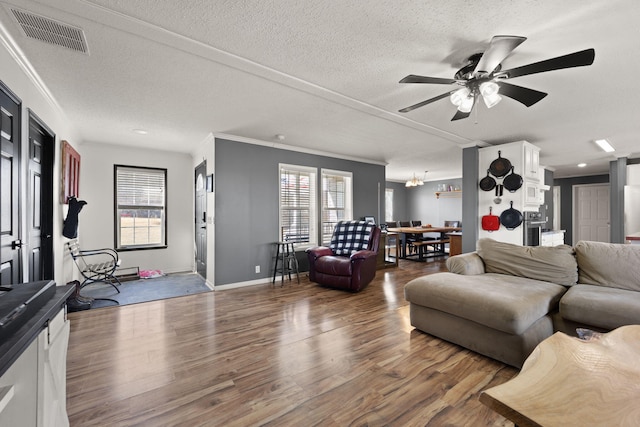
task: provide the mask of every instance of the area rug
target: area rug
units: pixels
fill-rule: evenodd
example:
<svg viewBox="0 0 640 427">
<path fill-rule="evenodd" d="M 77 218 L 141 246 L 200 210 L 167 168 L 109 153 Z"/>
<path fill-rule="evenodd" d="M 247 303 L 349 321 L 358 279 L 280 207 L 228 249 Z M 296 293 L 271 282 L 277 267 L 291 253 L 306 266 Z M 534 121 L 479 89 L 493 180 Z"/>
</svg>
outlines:
<svg viewBox="0 0 640 427">
<path fill-rule="evenodd" d="M 80 293 L 84 297 L 94 298 L 91 308 L 98 308 L 114 306 L 120 306 L 199 293 L 211 291 L 202 277 L 194 273 L 176 273 L 154 278 L 122 282 L 122 285 L 118 286 L 120 294 L 110 285 L 103 283 L 92 283 L 83 288 Z"/>
</svg>

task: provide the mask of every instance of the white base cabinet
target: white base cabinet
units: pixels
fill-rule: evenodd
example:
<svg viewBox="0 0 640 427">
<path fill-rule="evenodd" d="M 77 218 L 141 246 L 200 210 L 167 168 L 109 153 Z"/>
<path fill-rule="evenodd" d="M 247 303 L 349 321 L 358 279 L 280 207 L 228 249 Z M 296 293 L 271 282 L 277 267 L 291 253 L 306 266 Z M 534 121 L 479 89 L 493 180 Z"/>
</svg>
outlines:
<svg viewBox="0 0 640 427">
<path fill-rule="evenodd" d="M 0 378 L 0 426 L 39 427 L 65 427 L 69 425 L 66 409 L 66 360 L 70 328 L 64 309 L 51 319 L 37 337 Z"/>
<path fill-rule="evenodd" d="M 542 233 L 540 245 L 543 246 L 556 246 L 564 244 L 564 234 L 565 234 L 564 230 L 554 231 L 546 232 Z"/>
</svg>

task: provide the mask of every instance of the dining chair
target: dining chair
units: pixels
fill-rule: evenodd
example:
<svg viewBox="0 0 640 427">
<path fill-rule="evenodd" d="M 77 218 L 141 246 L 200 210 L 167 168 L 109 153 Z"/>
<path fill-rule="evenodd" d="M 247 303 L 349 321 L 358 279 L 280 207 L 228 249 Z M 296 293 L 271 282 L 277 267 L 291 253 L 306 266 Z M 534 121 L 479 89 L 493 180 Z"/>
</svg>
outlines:
<svg viewBox="0 0 640 427">
<path fill-rule="evenodd" d="M 391 236 L 387 236 L 385 248 L 387 251 L 387 256 L 390 257 L 391 255 L 391 248 L 396 249 L 398 236 L 399 235 L 395 234 Z M 398 226 L 398 222 L 396 221 L 386 221 L 385 223 L 387 231 L 390 228 L 397 228 Z M 394 254 L 395 257 L 399 256 L 399 254 L 395 253 L 397 254 Z"/>
</svg>

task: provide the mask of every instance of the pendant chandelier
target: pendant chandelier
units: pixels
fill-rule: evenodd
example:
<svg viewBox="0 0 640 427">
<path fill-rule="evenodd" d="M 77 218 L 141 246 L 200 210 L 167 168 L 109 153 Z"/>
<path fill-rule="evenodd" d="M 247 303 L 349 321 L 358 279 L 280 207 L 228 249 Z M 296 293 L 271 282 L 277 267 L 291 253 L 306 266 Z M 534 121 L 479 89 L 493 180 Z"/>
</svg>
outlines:
<svg viewBox="0 0 640 427">
<path fill-rule="evenodd" d="M 424 178 L 420 179 L 416 177 L 415 172 L 413 176 L 410 180 L 406 181 L 405 187 L 413 187 L 420 186 L 424 185 Z M 425 171 L 424 176 L 426 179 L 426 175 L 427 171 Z"/>
</svg>

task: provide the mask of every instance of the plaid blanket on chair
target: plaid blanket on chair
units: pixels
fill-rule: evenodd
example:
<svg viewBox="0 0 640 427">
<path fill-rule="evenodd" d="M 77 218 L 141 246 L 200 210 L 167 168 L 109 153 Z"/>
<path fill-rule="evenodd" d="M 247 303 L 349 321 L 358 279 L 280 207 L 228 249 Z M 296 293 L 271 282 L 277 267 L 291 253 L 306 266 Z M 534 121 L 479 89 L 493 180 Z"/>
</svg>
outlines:
<svg viewBox="0 0 640 427">
<path fill-rule="evenodd" d="M 361 221 L 339 221 L 335 227 L 330 245 L 331 250 L 337 255 L 349 255 L 360 250 L 364 250 L 368 249 L 370 237 L 375 225 L 369 222 Z"/>
</svg>

